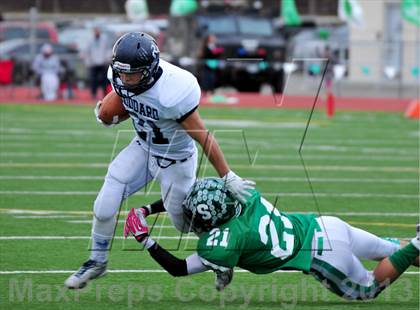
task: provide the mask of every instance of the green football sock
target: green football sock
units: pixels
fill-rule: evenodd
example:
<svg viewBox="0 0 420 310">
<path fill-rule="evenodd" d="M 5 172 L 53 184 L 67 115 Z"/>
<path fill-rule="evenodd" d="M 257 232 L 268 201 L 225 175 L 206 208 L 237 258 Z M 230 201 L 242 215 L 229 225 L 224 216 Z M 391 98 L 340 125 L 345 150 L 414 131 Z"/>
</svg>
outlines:
<svg viewBox="0 0 420 310">
<path fill-rule="evenodd" d="M 410 243 L 390 256 L 389 255 L 389 259 L 391 263 L 397 271 L 401 274 L 412 264 L 419 254 L 419 250 L 411 243 Z"/>
</svg>

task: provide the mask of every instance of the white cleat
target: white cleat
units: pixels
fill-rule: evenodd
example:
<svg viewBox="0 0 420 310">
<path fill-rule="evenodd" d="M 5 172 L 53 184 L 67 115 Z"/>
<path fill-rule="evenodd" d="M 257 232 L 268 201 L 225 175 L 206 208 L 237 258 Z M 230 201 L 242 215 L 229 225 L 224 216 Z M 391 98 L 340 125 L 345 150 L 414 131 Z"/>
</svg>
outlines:
<svg viewBox="0 0 420 310">
<path fill-rule="evenodd" d="M 89 281 L 100 277 L 106 274 L 107 267 L 107 263 L 100 263 L 93 260 L 87 260 L 82 266 L 79 270 L 66 279 L 64 283 L 67 288 L 72 289 L 80 289 L 86 286 Z"/>
<path fill-rule="evenodd" d="M 416 248 L 420 250 L 420 224 L 419 222 L 416 226 L 416 237 L 411 240 L 411 242 Z"/>
</svg>

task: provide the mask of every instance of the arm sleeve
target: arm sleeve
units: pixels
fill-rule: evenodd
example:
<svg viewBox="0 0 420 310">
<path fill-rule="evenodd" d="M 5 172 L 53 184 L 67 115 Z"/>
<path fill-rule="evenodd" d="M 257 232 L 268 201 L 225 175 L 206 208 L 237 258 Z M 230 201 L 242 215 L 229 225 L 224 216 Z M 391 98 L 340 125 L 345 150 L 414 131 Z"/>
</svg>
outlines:
<svg viewBox="0 0 420 310">
<path fill-rule="evenodd" d="M 186 275 L 201 272 L 208 270 L 208 268 L 204 265 L 200 259 L 197 254 L 193 254 L 186 259 L 180 259 L 176 257 L 161 247 L 155 242 L 148 250 L 153 259 L 160 265 L 170 274 L 175 277 L 186 276 Z"/>
<path fill-rule="evenodd" d="M 210 269 L 209 267 L 203 264 L 203 262 L 196 252 L 193 254 L 186 258 L 187 268 L 188 274 L 193 274 L 202 272 L 206 271 Z"/>
<path fill-rule="evenodd" d="M 153 203 L 149 205 L 143 206 L 142 208 L 146 210 L 147 214 L 148 215 L 149 215 L 162 212 L 166 212 L 166 210 L 164 206 L 163 201 L 161 198 L 160 200 L 156 201 Z"/>
</svg>

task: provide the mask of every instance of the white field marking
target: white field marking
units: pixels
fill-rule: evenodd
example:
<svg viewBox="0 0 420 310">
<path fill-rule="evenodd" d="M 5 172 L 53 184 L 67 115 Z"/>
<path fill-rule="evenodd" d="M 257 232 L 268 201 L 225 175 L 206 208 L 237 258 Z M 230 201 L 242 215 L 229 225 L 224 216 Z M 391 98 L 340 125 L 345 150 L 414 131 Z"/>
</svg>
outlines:
<svg viewBox="0 0 420 310">
<path fill-rule="evenodd" d="M 0 271 L 0 275 L 24 274 L 72 274 L 77 270 L 11 270 L 9 271 Z M 110 269 L 106 271 L 109 273 L 117 273 L 115 274 L 122 273 L 166 273 L 168 272 L 162 269 Z M 301 273 L 301 271 L 295 270 L 278 270 L 273 273 Z M 420 272 L 416 271 L 408 271 L 403 273 L 405 275 L 419 275 Z M 251 273 L 247 270 L 236 268 L 234 273 Z M 213 272 L 209 270 L 208 272 Z"/>
<path fill-rule="evenodd" d="M 104 176 L 38 176 L 34 175 L 18 176 L 8 176 L 2 175 L 4 176 L 0 176 L 0 180 L 52 180 L 73 181 L 80 181 L 84 180 L 88 181 L 97 180 L 104 180 Z"/>
<path fill-rule="evenodd" d="M 106 152 L 0 152 L 0 157 L 16 157 L 23 158 L 30 157 L 28 158 L 39 157 L 51 157 L 56 158 L 54 157 L 60 158 L 64 157 L 73 158 L 109 158 L 109 154 Z"/>
<path fill-rule="evenodd" d="M 16 138 L 25 139 L 25 135 L 32 139 L 37 135 L 37 139 L 51 136 L 59 136 L 63 137 L 76 136 L 86 137 L 90 136 L 111 137 L 115 137 L 115 132 L 111 131 L 93 130 L 88 129 L 84 130 L 73 129 L 73 128 L 66 130 L 46 130 L 22 128 L 0 128 L 0 136 L 14 139 L 7 139 L 9 140 L 16 140 Z M 384 135 L 376 139 L 354 138 L 343 140 L 336 139 L 336 136 L 330 136 L 313 138 L 309 141 L 318 143 L 328 141 L 329 143 L 340 144 L 357 144 L 355 145 L 366 144 L 370 145 L 377 144 L 404 145 L 411 145 L 417 141 L 412 138 L 418 137 L 420 133 L 414 132 L 408 132 L 405 141 L 398 139 L 395 141 L 390 140 L 388 136 Z M 278 133 L 270 134 L 273 131 L 261 131 L 262 134 L 258 131 L 253 130 L 249 135 L 248 141 L 253 141 L 253 139 L 258 139 L 262 137 L 275 140 L 280 142 L 291 141 L 295 141 L 286 137 L 279 137 Z M 268 125 L 265 123 L 264 129 L 270 129 L 274 127 L 279 128 L 300 128 L 304 128 L 306 125 L 306 121 L 299 122 L 293 121 L 294 122 L 287 121 L 282 123 L 271 123 Z M 225 127 L 238 127 L 238 120 L 232 121 L 221 121 L 225 124 L 229 125 Z M 247 126 L 243 126 L 244 130 L 238 129 L 237 133 L 247 132 Z M 135 133 L 135 130 L 124 130 L 124 132 L 128 134 Z M 242 124 L 249 125 L 249 121 L 242 121 Z M 218 130 L 216 134 L 220 135 L 223 131 Z"/>
<path fill-rule="evenodd" d="M 107 131 L 91 129 L 85 129 L 87 130 L 70 128 L 68 129 L 41 129 L 19 128 L 8 128 L 1 128 L 0 132 L 2 136 L 11 135 L 11 136 L 20 135 L 43 136 L 41 137 L 48 136 L 62 136 L 66 137 L 73 136 L 96 136 L 105 137 L 103 136 L 113 137 L 115 134 L 111 131 Z"/>
<path fill-rule="evenodd" d="M 390 198 L 407 199 L 411 199 L 420 198 L 420 194 L 393 194 L 371 193 L 315 193 L 315 196 L 320 197 L 326 197 L 349 198 Z M 98 191 L 0 191 L 0 195 L 34 195 L 57 196 L 86 196 L 97 195 Z M 313 197 L 312 193 L 286 192 L 288 193 L 277 192 L 270 192 L 268 193 L 262 193 L 268 197 L 275 197 L 279 196 L 284 197 Z M 158 192 L 148 192 L 147 195 L 159 196 L 162 193 Z M 133 195 L 138 196 L 144 196 L 144 193 L 138 192 Z"/>
<path fill-rule="evenodd" d="M 208 126 L 217 127 L 238 128 L 238 130 L 245 130 L 248 128 L 253 128 L 270 129 L 274 128 L 289 129 L 301 129 L 306 127 L 306 119 L 298 120 L 297 119 L 291 120 L 287 120 L 283 119 L 279 121 L 275 122 L 248 120 L 227 119 L 225 120 L 215 119 L 206 119 L 205 122 Z M 114 132 L 113 131 L 105 132 L 94 129 L 76 129 L 72 128 L 64 129 L 48 129 L 10 128 L 0 128 L 0 133 L 2 136 L 13 135 L 30 135 L 34 136 L 38 135 L 43 136 L 47 135 L 64 136 L 113 136 Z M 379 132 L 383 133 L 385 131 L 394 132 L 393 126 L 380 127 L 374 126 L 376 127 L 369 129 L 373 132 Z M 314 121 L 310 126 L 314 128 L 314 130 L 327 123 L 322 121 Z M 408 132 L 408 137 L 411 137 L 418 133 L 411 131 Z M 132 128 L 124 131 L 130 133 L 135 132 Z M 270 133 L 264 133 L 264 137 L 270 136 Z M 389 138 L 388 134 L 382 136 Z M 344 126 L 344 128 L 351 127 L 349 126 Z M 348 124 L 352 126 L 354 124 Z"/>
<path fill-rule="evenodd" d="M 310 180 L 311 182 L 328 183 L 387 183 L 385 184 L 392 183 L 404 184 L 413 183 L 419 183 L 419 178 L 405 179 L 390 179 L 368 178 L 325 178 L 311 177 Z M 308 180 L 306 178 L 292 177 L 255 177 L 249 176 L 248 178 L 255 181 L 274 182 L 300 182 L 307 183 Z"/>
<path fill-rule="evenodd" d="M 46 240 L 50 241 L 61 240 L 90 240 L 92 236 L 0 236 L 0 241 L 15 240 Z M 188 236 L 182 235 L 184 236 L 177 235 L 179 236 L 153 236 L 153 237 L 156 241 L 161 240 L 177 240 L 181 239 L 186 240 L 198 240 L 198 237 L 194 236 Z M 122 236 L 114 236 L 113 240 L 114 239 L 119 240 L 123 240 L 127 239 Z"/>
<path fill-rule="evenodd" d="M 265 121 L 228 119 L 224 120 L 216 119 L 206 119 L 205 123 L 210 126 L 225 127 L 235 128 L 240 127 L 246 128 L 251 127 L 267 129 L 276 128 L 304 128 L 306 125 L 307 119 L 298 120 L 300 119 L 282 119 L 276 122 L 271 122 Z M 30 128 L 22 128 L 4 127 L 0 129 L 0 134 L 4 135 L 11 134 L 17 134 L 40 135 L 45 136 L 46 134 L 67 136 L 71 135 L 84 136 L 90 135 L 107 136 L 113 136 L 116 134 L 112 131 L 106 132 L 92 128 L 80 129 L 69 128 L 67 129 L 56 129 L 40 128 L 36 129 Z M 374 127 L 372 130 L 380 131 L 385 130 L 394 130 L 387 125 L 386 127 Z M 408 137 L 419 137 L 419 132 L 415 131 L 408 131 Z M 264 132 L 263 136 L 265 137 L 270 136 L 271 131 L 269 132 Z M 325 124 L 325 122 L 317 121 L 317 125 Z M 136 131 L 130 129 L 125 132 L 133 133 Z M 390 137 L 383 135 L 383 139 L 386 140 Z M 277 137 L 277 132 L 272 135 Z M 344 120 L 349 118 L 340 118 Z M 259 133 L 254 131 L 253 134 Z M 375 119 L 371 120 L 375 122 Z M 350 140 L 356 140 L 355 138 Z"/>
<path fill-rule="evenodd" d="M 310 150 L 312 151 L 329 152 L 329 154 L 332 152 L 344 153 L 353 152 L 365 154 L 385 154 L 408 155 L 415 156 L 412 154 L 417 154 L 417 151 L 415 143 L 410 144 L 411 148 L 402 149 L 403 147 L 399 146 L 398 148 L 382 147 L 370 147 L 350 146 L 328 145 L 321 145 L 313 144 L 316 142 L 310 141 L 303 145 L 303 150 L 306 151 Z M 279 150 L 293 150 L 297 151 L 300 145 L 296 143 L 285 143 L 281 141 L 263 141 L 259 140 L 255 144 L 251 144 L 247 138 L 247 142 L 251 150 L 258 149 L 274 153 Z M 58 143 L 54 143 L 54 147 L 75 149 L 76 148 L 80 148 L 84 150 L 93 148 L 98 151 L 99 147 L 105 151 L 103 153 L 108 154 L 112 143 L 68 143 L 60 142 Z M 219 141 L 223 150 L 243 150 L 245 146 L 244 142 L 237 139 L 228 142 L 226 141 Z M 29 147 L 38 147 L 40 144 L 30 143 L 20 143 L 16 142 L 10 143 L 6 143 L 3 141 L 0 145 L 5 149 L 8 147 L 22 147 L 26 149 Z M 129 141 L 126 143 L 122 143 L 121 147 L 125 146 Z M 95 157 L 91 156 L 87 155 L 87 157 Z M 77 157 L 75 154 L 73 157 Z"/>
<path fill-rule="evenodd" d="M 105 163 L 0 163 L 0 167 L 7 168 L 15 168 L 13 167 L 20 168 L 107 168 L 109 164 Z"/>
<path fill-rule="evenodd" d="M 314 177 L 310 179 L 311 182 L 328 183 L 367 183 L 404 184 L 419 183 L 419 178 L 406 179 L 390 179 L 368 178 L 322 178 Z M 0 180 L 51 180 L 74 181 L 81 181 L 102 180 L 105 178 L 102 176 L 0 176 Z M 300 182 L 307 183 L 307 178 L 291 177 L 258 177 L 248 176 L 246 177 L 255 181 L 274 182 Z"/>
<path fill-rule="evenodd" d="M 49 219 L 66 218 L 70 218 L 87 217 L 84 215 L 22 215 L 24 216 L 19 215 L 15 215 L 14 218 L 19 219 Z"/>
<path fill-rule="evenodd" d="M 85 215 L 92 216 L 94 212 L 90 211 L 70 211 L 64 210 L 60 211 L 54 210 L 42 210 L 20 209 L 0 209 L 0 213 L 4 213 L 12 215 L 19 214 L 32 214 L 37 215 L 62 214 L 66 214 Z M 351 216 L 368 216 L 401 217 L 418 217 L 419 215 L 418 213 L 402 212 L 324 212 L 320 215 L 328 215 Z M 300 213 L 305 214 L 312 213 L 316 213 L 316 211 L 309 212 L 305 211 L 293 210 L 294 213 Z M 128 211 L 121 211 L 120 214 L 123 215 L 127 215 Z M 168 216 L 164 213 L 159 215 L 159 217 L 164 217 Z"/>
<path fill-rule="evenodd" d="M 371 148 L 349 147 L 326 145 L 309 145 L 305 144 L 303 148 L 304 151 L 311 150 L 326 152 L 342 152 L 346 153 L 350 152 L 354 152 L 366 154 L 385 154 L 414 155 L 418 153 L 416 148 L 409 150 L 402 150 L 401 147 L 397 148 Z M 277 143 L 261 142 L 256 145 L 249 145 L 250 150 L 257 149 L 267 151 L 274 153 L 280 149 L 297 151 L 299 146 L 298 144 L 290 144 L 289 146 L 282 143 Z M 88 143 L 55 143 L 54 146 L 56 147 L 73 149 L 78 147 L 84 149 L 90 149 L 94 148 L 96 150 L 100 147 L 109 152 L 109 148 L 113 145 L 110 143 L 94 143 L 96 144 Z M 1 143 L 2 148 L 13 147 L 23 147 L 26 149 L 29 147 L 39 147 L 39 144 L 31 143 Z M 221 145 L 221 146 L 224 151 L 229 150 L 236 150 L 243 151 L 245 146 L 243 142 L 236 145 L 231 144 Z M 128 144 L 128 140 L 126 144 Z"/>
<path fill-rule="evenodd" d="M 263 139 L 246 138 L 246 142 L 250 145 L 255 146 L 268 146 L 272 148 L 298 148 L 300 145 L 300 137 L 294 140 L 284 140 L 279 138 L 275 139 Z M 360 144 L 344 145 L 342 141 L 337 141 L 334 143 L 329 140 L 320 140 L 314 141 L 309 138 L 303 146 L 314 147 L 327 148 L 329 151 L 329 148 L 337 148 L 341 150 L 351 150 L 357 148 L 362 148 Z M 395 143 L 375 143 L 380 145 L 376 147 L 372 147 L 372 143 L 361 143 L 368 146 L 367 150 L 368 149 L 394 149 L 398 145 L 399 147 L 411 149 L 416 148 L 419 142 L 414 140 L 410 143 L 401 144 Z M 244 145 L 244 141 L 242 137 L 239 136 L 235 138 L 225 138 L 216 136 L 216 140 L 221 144 L 222 148 L 224 144 L 229 145 Z M 382 146 L 383 144 L 387 144 L 387 146 Z"/>
<path fill-rule="evenodd" d="M 94 148 L 96 151 L 99 147 L 103 147 L 105 149 L 109 150 L 111 143 L 94 143 L 94 144 L 89 141 L 89 143 L 77 143 L 67 142 L 69 143 L 62 142 L 58 143 L 54 143 L 54 147 L 67 148 L 73 149 L 79 147 L 85 149 Z M 41 145 L 38 143 L 34 143 L 30 142 L 26 143 L 18 142 L 8 142 L 6 143 L 2 141 L 0 144 L 3 148 L 10 147 L 23 147 L 26 149 L 29 147 L 38 147 Z"/>
<path fill-rule="evenodd" d="M 35 215 L 47 215 L 54 214 L 59 215 L 63 214 L 80 215 L 86 216 L 87 215 L 93 215 L 93 211 L 74 211 L 60 210 L 62 211 L 54 210 L 44 210 L 24 209 L 14 209 L 4 208 L 6 209 L 0 208 L 0 213 L 4 213 L 12 215 L 28 214 Z M 121 213 L 127 213 L 126 211 L 122 211 Z"/>
<path fill-rule="evenodd" d="M 396 148 L 382 147 L 361 147 L 353 146 L 351 147 L 347 146 L 325 145 L 313 145 L 308 143 L 303 145 L 303 156 L 307 150 L 314 151 L 329 152 L 328 155 L 332 152 L 337 152 L 346 153 L 353 152 L 365 154 L 387 154 L 410 155 L 412 156 L 418 153 L 418 149 L 415 145 L 411 148 L 404 149 L 401 147 Z M 297 151 L 300 145 L 298 144 L 293 144 L 287 145 L 282 143 L 268 142 L 260 142 L 259 144 L 253 145 L 247 145 L 252 150 L 257 149 L 261 151 L 269 151 L 275 153 L 279 150 L 286 150 Z M 245 146 L 243 142 L 241 143 L 233 144 L 229 144 L 223 145 L 221 142 L 221 148 L 224 150 L 243 150 Z"/>
<path fill-rule="evenodd" d="M 408 148 L 404 149 L 400 147 L 396 148 L 381 147 L 350 147 L 346 146 L 324 145 L 314 145 L 304 144 L 302 148 L 304 156 L 307 151 L 313 151 L 328 152 L 328 154 L 335 152 L 346 153 L 353 152 L 365 154 L 387 154 L 410 155 L 412 156 L 418 153 L 418 149 L 414 146 L 413 148 L 409 149 Z M 256 145 L 248 145 L 249 149 L 251 150 L 257 149 L 261 152 L 266 151 L 270 151 L 271 153 L 275 153 L 279 150 L 288 150 L 297 152 L 300 145 L 296 144 L 292 144 L 288 146 L 282 143 L 277 144 L 273 142 L 261 142 Z M 243 150 L 245 147 L 243 143 L 237 145 L 231 144 L 221 145 L 222 150 Z"/>
<path fill-rule="evenodd" d="M 418 141 L 413 139 L 412 140 L 403 141 L 400 139 L 390 139 L 387 135 L 385 140 L 377 139 L 350 139 L 342 140 L 326 138 L 322 139 L 317 138 L 309 139 L 305 145 L 307 147 L 311 146 L 315 147 L 319 145 L 322 148 L 326 148 L 329 150 L 332 148 L 338 148 L 341 150 L 353 149 L 362 145 L 369 146 L 378 145 L 378 149 L 395 149 L 395 146 L 411 148 L 416 148 Z M 251 145 L 272 147 L 274 146 L 283 148 L 300 147 L 299 142 L 300 138 L 292 139 L 284 138 L 277 136 L 268 139 L 264 135 L 265 139 L 250 137 L 246 138 L 247 143 Z M 223 136 L 223 130 L 216 130 L 215 134 L 218 141 L 223 147 L 224 144 L 233 145 L 237 145 L 244 146 L 244 142 L 242 136 L 243 130 L 237 130 L 239 136 L 230 138 Z M 87 146 L 88 143 L 75 143 L 63 141 L 62 137 L 53 141 L 49 135 L 43 134 L 36 140 L 42 142 L 56 142 L 55 145 L 64 144 Z M 9 141 L 18 141 L 22 144 L 26 139 L 30 144 L 34 138 L 30 137 L 11 135 L 2 135 L 2 142 Z M 119 132 L 132 134 L 134 135 L 136 131 L 128 130 L 120 130 Z M 102 142 L 98 142 L 93 145 L 105 145 L 109 146 L 110 143 Z M 109 135 L 109 137 L 114 137 L 115 133 Z M 387 145 L 389 147 L 383 147 L 383 145 Z M 90 140 L 88 144 L 92 144 Z M 367 148 L 370 149 L 375 149 L 377 148 Z M 271 130 L 272 126 L 269 127 Z"/>
<path fill-rule="evenodd" d="M 222 120 L 218 119 L 205 119 L 204 122 L 209 126 L 245 129 L 250 128 L 264 128 L 300 129 L 305 128 L 307 119 L 300 120 L 295 118 L 293 119 L 283 119 L 276 122 L 249 120 L 227 119 Z M 18 134 L 45 135 L 49 134 L 67 136 L 71 134 L 79 136 L 97 135 L 101 136 L 108 135 L 114 135 L 113 131 L 104 133 L 104 131 L 92 129 L 76 129 L 72 128 L 64 129 L 51 129 L 45 128 L 37 129 L 4 127 L 0 131 L 1 135 L 10 134 Z M 375 132 L 381 132 L 388 131 L 394 133 L 394 129 L 389 125 L 380 127 L 375 126 L 368 129 Z M 327 123 L 323 121 L 313 121 L 315 122 L 310 126 L 316 129 Z M 354 127 L 354 124 L 343 124 L 345 129 Z M 129 129 L 125 132 L 134 132 L 134 129 Z M 414 131 L 408 131 L 409 135 Z M 302 118 L 307 115 L 302 114 Z M 388 135 L 384 135 L 384 137 L 388 137 Z M 376 119 L 372 119 L 374 122 Z"/>
<path fill-rule="evenodd" d="M 304 144 L 303 148 L 307 150 L 333 151 L 342 152 L 356 151 L 364 153 L 379 153 L 406 154 L 408 149 L 412 152 L 417 149 L 416 141 L 401 145 L 396 149 L 396 145 L 391 143 L 386 146 L 369 147 L 371 144 L 367 143 L 368 147 L 361 147 L 360 145 L 337 145 L 326 140 L 316 142 L 309 140 Z M 245 142 L 252 147 L 257 147 L 270 150 L 275 149 L 299 149 L 299 138 L 294 141 L 289 140 L 288 143 L 280 139 L 275 140 L 271 139 L 259 139 L 247 138 Z M 245 143 L 242 137 L 232 138 L 225 138 L 216 136 L 217 140 L 223 149 L 228 147 L 231 148 L 234 146 L 245 147 Z M 2 141 L 15 141 L 24 142 L 26 139 L 29 143 L 33 141 L 33 138 L 19 137 L 6 137 L 2 136 Z M 45 140 L 37 139 L 40 142 L 54 143 L 55 146 L 64 143 L 62 139 L 53 140 L 48 135 Z M 93 145 L 104 145 L 104 143 L 93 143 Z M 92 146 L 92 143 L 87 141 L 84 145 L 91 144 Z M 111 143 L 105 145 L 110 146 Z M 390 145 L 394 147 L 389 147 Z"/>
<path fill-rule="evenodd" d="M 418 173 L 418 166 L 377 166 L 373 167 L 365 166 L 355 166 L 323 165 L 307 165 L 307 170 L 318 171 L 339 171 L 362 172 L 393 172 L 397 173 L 404 172 L 413 172 Z M 104 163 L 0 163 L 0 167 L 5 168 L 104 168 L 108 167 L 108 164 Z M 239 164 L 230 166 L 235 169 L 279 170 L 294 171 L 303 171 L 303 165 L 246 165 Z"/>
<path fill-rule="evenodd" d="M 284 120 L 281 122 L 270 122 L 251 120 L 225 119 L 223 120 L 217 119 L 204 119 L 205 125 L 212 126 L 235 128 L 261 128 L 266 129 L 270 128 L 295 129 L 305 128 L 306 124 L 306 120 L 298 121 L 290 121 Z M 71 133 L 75 132 L 75 135 L 83 135 L 95 132 L 100 136 L 101 132 L 97 130 L 92 130 L 88 129 L 84 130 L 76 130 L 72 129 L 64 130 L 50 129 L 36 130 L 25 128 L 3 128 L 0 132 L 4 133 L 15 134 L 25 134 L 42 135 L 49 134 L 51 131 L 57 135 L 62 135 L 67 136 L 71 131 Z M 322 122 L 318 121 L 313 121 L 315 122 L 310 124 L 316 128 Z M 134 129 L 129 129 L 125 132 L 131 132 L 135 133 Z"/>
<path fill-rule="evenodd" d="M 370 145 L 368 146 L 375 145 L 409 146 L 413 147 L 417 142 L 409 132 L 406 138 L 397 137 L 391 138 L 387 136 L 380 138 L 373 139 L 359 138 L 337 139 L 336 136 L 330 136 L 322 138 L 312 138 L 308 140 L 310 143 L 323 144 L 327 143 L 337 145 Z M 26 134 L 26 136 L 21 134 L 1 134 L 2 141 L 27 141 L 32 142 L 35 137 L 40 140 L 47 139 L 51 139 L 50 135 L 61 136 L 60 140 L 56 137 L 54 141 L 63 141 L 62 137 L 81 136 L 85 137 L 93 135 L 94 136 L 107 137 L 111 138 L 115 136 L 115 132 L 99 132 L 85 131 L 85 133 L 80 133 L 72 134 L 72 130 L 61 134 L 54 131 L 49 133 Z M 297 141 L 299 139 L 291 139 L 283 136 L 273 135 L 269 135 L 265 132 L 261 137 L 254 131 L 247 139 L 247 142 L 252 143 L 260 143 L 262 138 L 280 143 L 290 144 Z M 237 129 L 238 135 L 237 137 L 229 138 L 233 135 L 223 136 L 227 132 L 223 132 L 223 129 L 216 129 L 217 140 L 223 140 L 226 142 L 238 142 L 242 141 L 242 133 L 247 132 L 246 129 Z M 294 128 L 294 123 L 284 124 L 280 124 L 281 128 Z M 135 134 L 135 130 L 119 130 L 128 135 Z M 278 123 L 266 127 L 278 126 Z M 233 130 L 227 130 L 230 132 Z"/>
<path fill-rule="evenodd" d="M 93 221 L 91 220 L 68 220 L 67 223 L 74 224 L 92 224 Z M 153 226 L 149 226 L 149 229 L 153 227 L 153 229 L 174 229 L 175 231 L 175 227 L 174 226 L 166 225 L 155 225 Z M 125 220 L 118 220 L 118 223 L 125 223 Z"/>
<path fill-rule="evenodd" d="M 0 157 L 25 158 L 43 157 L 62 158 L 110 158 L 109 154 L 106 152 L 0 152 Z M 344 155 L 338 154 L 334 155 L 324 154 L 319 155 L 304 155 L 304 159 L 309 160 L 330 160 L 335 159 L 335 160 L 358 161 L 362 160 L 367 161 L 411 161 L 418 160 L 418 156 L 384 155 L 380 156 L 376 155 L 375 156 L 367 155 Z M 257 157 L 259 159 L 286 160 L 299 160 L 298 153 L 291 155 L 268 155 L 259 153 Z M 247 159 L 250 157 L 242 152 L 230 152 L 224 155 L 230 159 Z"/>
</svg>

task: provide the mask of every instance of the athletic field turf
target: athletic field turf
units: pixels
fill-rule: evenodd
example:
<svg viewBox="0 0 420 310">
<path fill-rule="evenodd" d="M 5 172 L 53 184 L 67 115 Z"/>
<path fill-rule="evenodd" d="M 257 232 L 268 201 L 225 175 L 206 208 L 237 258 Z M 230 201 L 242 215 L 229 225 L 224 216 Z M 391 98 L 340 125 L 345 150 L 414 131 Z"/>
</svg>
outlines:
<svg viewBox="0 0 420 310">
<path fill-rule="evenodd" d="M 159 185 L 153 185 L 129 199 L 122 207 L 109 264 L 110 274 L 92 283 L 83 291 L 68 291 L 63 288 L 64 279 L 88 257 L 92 203 L 101 185 L 108 164 L 115 154 L 129 142 L 133 134 L 129 122 L 111 129 L 104 128 L 95 122 L 91 106 L 68 106 L 0 105 L 0 309 L 116 309 L 130 307 L 140 309 L 257 309 L 277 308 L 288 309 L 419 309 L 419 269 L 413 268 L 389 289 L 372 302 L 351 302 L 343 300 L 330 293 L 311 277 L 298 273 L 281 273 L 259 276 L 237 270 L 232 284 L 222 295 L 213 288 L 214 276 L 211 272 L 182 279 L 175 279 L 166 274 L 145 252 L 139 250 L 136 241 L 122 239 L 122 225 L 127 209 L 156 200 L 159 196 Z M 298 151 L 310 110 L 257 109 L 225 108 L 201 108 L 201 114 L 218 140 L 233 170 L 241 176 L 255 180 L 260 191 L 271 201 L 282 211 L 299 212 L 316 212 L 338 216 L 354 225 L 384 237 L 412 238 L 415 233 L 415 224 L 419 219 L 419 122 L 404 119 L 401 114 L 378 112 L 340 112 L 331 120 L 326 118 L 322 111 L 315 111 L 301 152 L 318 204 L 314 200 Z M 178 256 L 185 257 L 191 253 L 195 243 L 194 235 L 180 237 L 164 215 L 157 219 L 152 235 Z M 200 168 L 200 175 L 215 175 L 204 159 Z M 152 225 L 154 217 L 147 219 Z"/>
</svg>

